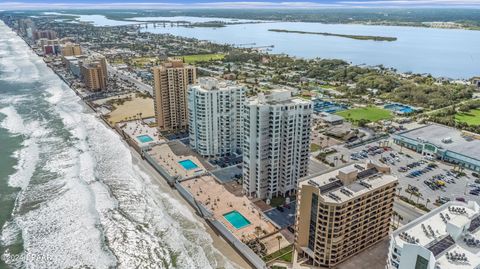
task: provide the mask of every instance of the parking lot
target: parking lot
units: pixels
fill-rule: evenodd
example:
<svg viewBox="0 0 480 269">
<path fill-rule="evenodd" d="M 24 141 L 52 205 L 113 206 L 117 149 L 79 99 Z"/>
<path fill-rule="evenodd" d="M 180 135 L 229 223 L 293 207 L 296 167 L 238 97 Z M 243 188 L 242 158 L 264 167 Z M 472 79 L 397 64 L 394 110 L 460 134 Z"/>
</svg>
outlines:
<svg viewBox="0 0 480 269">
<path fill-rule="evenodd" d="M 352 149 L 347 149 L 342 146 L 337 146 L 337 153 L 328 156 L 329 160 L 339 165 L 345 162 L 355 161 L 362 162 L 370 160 L 390 166 L 392 174 L 398 177 L 400 194 L 401 195 L 424 204 L 431 209 L 435 207 L 434 203 L 439 199 L 444 202 L 448 200 L 462 199 L 469 200 L 480 200 L 480 184 L 476 184 L 471 172 L 465 169 L 466 176 L 457 176 L 456 173 L 452 172 L 453 166 L 433 159 L 404 148 L 402 149 L 391 141 L 383 141 L 382 147 L 376 142 Z M 411 190 L 419 195 L 410 194 L 413 192 L 406 190 Z"/>
</svg>

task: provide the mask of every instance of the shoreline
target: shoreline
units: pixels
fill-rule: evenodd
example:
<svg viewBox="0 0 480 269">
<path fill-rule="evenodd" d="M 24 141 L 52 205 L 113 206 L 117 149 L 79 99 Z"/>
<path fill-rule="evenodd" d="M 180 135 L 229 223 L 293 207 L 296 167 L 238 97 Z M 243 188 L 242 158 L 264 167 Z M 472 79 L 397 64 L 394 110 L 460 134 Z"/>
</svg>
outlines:
<svg viewBox="0 0 480 269">
<path fill-rule="evenodd" d="M 221 234 L 217 233 L 205 219 L 198 215 L 198 213 L 180 194 L 177 189 L 169 185 L 166 178 L 159 174 L 149 162 L 145 160 L 139 152 L 126 141 L 120 133 L 113 127 L 109 125 L 105 118 L 98 114 L 98 113 L 90 103 L 83 98 L 80 92 L 71 86 L 71 83 L 50 67 L 43 57 L 37 54 L 29 43 L 13 29 L 8 28 L 20 38 L 22 39 L 32 52 L 43 60 L 45 65 L 71 90 L 79 97 L 82 105 L 85 105 L 86 113 L 93 112 L 102 124 L 109 129 L 113 130 L 117 134 L 121 141 L 130 151 L 132 159 L 132 163 L 139 166 L 141 170 L 147 174 L 151 178 L 152 182 L 179 202 L 188 207 L 195 217 L 197 221 L 201 222 L 205 228 L 205 230 L 210 236 L 212 240 L 212 245 L 216 251 L 226 258 L 227 261 L 235 267 L 244 268 L 253 268 L 241 254 L 223 238 Z"/>
</svg>

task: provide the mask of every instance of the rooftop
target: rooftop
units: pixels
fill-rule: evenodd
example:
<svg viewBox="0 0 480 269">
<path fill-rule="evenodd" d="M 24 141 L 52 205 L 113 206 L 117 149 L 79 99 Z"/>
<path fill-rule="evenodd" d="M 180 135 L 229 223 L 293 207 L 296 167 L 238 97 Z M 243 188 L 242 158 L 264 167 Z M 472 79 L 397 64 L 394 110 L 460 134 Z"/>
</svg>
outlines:
<svg viewBox="0 0 480 269">
<path fill-rule="evenodd" d="M 274 105 L 278 104 L 282 105 L 289 104 L 307 104 L 311 102 L 309 101 L 298 98 L 292 97 L 292 91 L 288 89 L 282 88 L 277 89 L 273 89 L 266 93 L 260 93 L 255 97 L 251 98 L 249 102 L 251 105 L 256 104 L 265 104 Z"/>
<path fill-rule="evenodd" d="M 436 124 L 430 124 L 401 133 L 400 132 L 399 136 L 408 138 L 417 141 L 422 140 L 453 152 L 459 153 L 474 158 L 480 156 L 480 135 L 472 133 L 461 131 L 454 128 Z"/>
<path fill-rule="evenodd" d="M 202 77 L 198 79 L 198 83 L 191 86 L 193 88 L 207 92 L 207 91 L 224 90 L 230 89 L 232 87 L 239 88 L 237 87 L 241 86 L 231 81 L 224 80 L 220 80 L 216 78 L 212 77 Z"/>
<path fill-rule="evenodd" d="M 397 230 L 392 235 L 397 246 L 403 247 L 405 243 L 420 245 L 428 249 L 435 257 L 437 262 L 438 268 L 444 269 L 449 268 L 474 268 L 480 264 L 480 244 L 475 246 L 468 242 L 472 240 L 480 240 L 480 207 L 477 202 L 472 201 L 467 204 L 462 202 L 454 201 L 445 204 L 428 213 Z M 464 254 L 469 262 L 463 262 L 453 261 L 446 257 L 452 253 Z"/>
<path fill-rule="evenodd" d="M 356 164 L 351 164 L 338 169 L 331 170 L 319 175 L 313 175 L 300 182 L 300 187 L 304 185 L 310 185 L 318 188 L 321 196 L 325 202 L 334 203 L 342 203 L 353 199 L 373 190 L 397 181 L 397 178 L 389 174 L 390 170 L 389 167 L 383 167 L 370 163 L 363 164 L 355 163 Z"/>
</svg>

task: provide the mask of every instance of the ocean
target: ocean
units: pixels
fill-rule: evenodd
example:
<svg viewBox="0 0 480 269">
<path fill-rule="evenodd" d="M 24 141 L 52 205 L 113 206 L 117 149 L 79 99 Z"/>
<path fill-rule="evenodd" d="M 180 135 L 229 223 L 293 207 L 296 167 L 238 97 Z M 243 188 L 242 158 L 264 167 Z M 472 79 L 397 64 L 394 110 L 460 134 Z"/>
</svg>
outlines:
<svg viewBox="0 0 480 269">
<path fill-rule="evenodd" d="M 0 268 L 233 268 L 234 264 L 213 247 L 212 240 L 205 226 L 186 204 L 173 195 L 171 189 L 165 184 L 159 184 L 139 167 L 137 159 L 114 131 L 105 126 L 71 89 L 48 68 L 41 58 L 34 54 L 21 38 L 0 21 Z"/>
</svg>

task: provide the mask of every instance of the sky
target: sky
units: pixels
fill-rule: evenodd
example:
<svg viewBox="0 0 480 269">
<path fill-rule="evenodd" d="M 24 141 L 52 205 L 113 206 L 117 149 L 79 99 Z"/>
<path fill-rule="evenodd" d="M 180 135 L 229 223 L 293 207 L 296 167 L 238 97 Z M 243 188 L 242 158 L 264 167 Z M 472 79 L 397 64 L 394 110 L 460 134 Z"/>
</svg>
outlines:
<svg viewBox="0 0 480 269">
<path fill-rule="evenodd" d="M 0 10 L 25 9 L 50 9 L 81 8 L 94 9 L 92 8 L 111 9 L 123 8 L 121 9 L 146 8 L 173 9 L 175 8 L 182 9 L 201 8 L 205 9 L 212 8 L 279 8 L 283 9 L 296 8 L 304 9 L 319 8 L 386 8 L 390 7 L 395 8 L 436 7 L 448 8 L 451 7 L 465 7 L 480 8 L 480 0 L 305 0 L 299 1 L 287 0 L 224 0 L 220 1 L 204 0 L 75 0 L 0 0 Z"/>
</svg>

